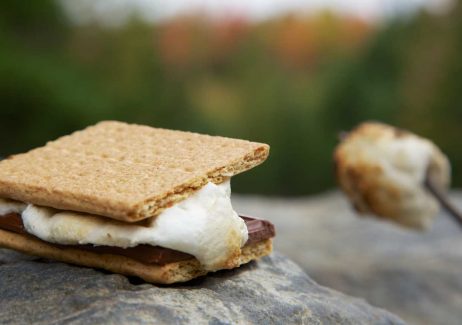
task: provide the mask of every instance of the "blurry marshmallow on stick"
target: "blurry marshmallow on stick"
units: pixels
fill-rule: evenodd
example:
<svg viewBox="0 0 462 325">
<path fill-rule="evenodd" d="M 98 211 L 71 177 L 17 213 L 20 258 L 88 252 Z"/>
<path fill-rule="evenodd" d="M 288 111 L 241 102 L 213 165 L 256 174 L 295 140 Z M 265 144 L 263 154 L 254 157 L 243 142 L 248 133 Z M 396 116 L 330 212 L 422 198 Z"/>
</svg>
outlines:
<svg viewBox="0 0 462 325">
<path fill-rule="evenodd" d="M 450 164 L 447 158 L 435 144 L 428 140 L 401 129 L 379 123 L 368 122 L 360 125 L 349 133 L 342 136 L 341 142 L 336 148 L 334 157 L 338 182 L 359 213 L 372 215 L 393 221 L 401 225 L 417 229 L 427 229 L 439 210 L 440 203 L 462 225 L 462 216 L 448 200 L 446 194 L 450 181 Z"/>
</svg>

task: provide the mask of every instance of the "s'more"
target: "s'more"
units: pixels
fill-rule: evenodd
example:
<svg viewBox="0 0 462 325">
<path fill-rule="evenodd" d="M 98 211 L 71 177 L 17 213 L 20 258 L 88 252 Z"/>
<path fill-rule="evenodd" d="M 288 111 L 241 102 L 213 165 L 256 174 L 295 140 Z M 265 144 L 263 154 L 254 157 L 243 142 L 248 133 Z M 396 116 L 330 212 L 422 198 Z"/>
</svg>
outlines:
<svg viewBox="0 0 462 325">
<path fill-rule="evenodd" d="M 214 271 L 234 268 L 269 254 L 272 249 L 272 239 L 275 235 L 274 227 L 269 221 L 242 216 L 235 212 L 231 203 L 230 177 L 260 165 L 269 155 L 269 145 L 241 140 L 111 121 L 105 121 L 50 142 L 42 147 L 0 161 L 0 246 L 37 256 L 81 266 L 103 269 L 116 273 L 139 277 L 149 282 L 166 284 L 187 281 Z"/>
</svg>

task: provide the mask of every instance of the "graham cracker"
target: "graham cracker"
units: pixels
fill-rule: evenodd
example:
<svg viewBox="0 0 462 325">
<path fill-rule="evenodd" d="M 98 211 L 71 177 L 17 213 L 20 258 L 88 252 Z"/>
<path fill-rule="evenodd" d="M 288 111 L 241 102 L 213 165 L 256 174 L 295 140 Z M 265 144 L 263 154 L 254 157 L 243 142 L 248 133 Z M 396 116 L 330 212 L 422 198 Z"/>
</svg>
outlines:
<svg viewBox="0 0 462 325">
<path fill-rule="evenodd" d="M 112 272 L 126 275 L 137 276 L 148 282 L 163 284 L 168 284 L 188 281 L 194 278 L 207 274 L 208 272 L 202 268 L 198 260 L 194 258 L 188 260 L 161 265 L 147 264 L 138 261 L 121 255 L 103 254 L 82 250 L 75 248 L 60 248 L 29 236 L 18 234 L 0 229 L 0 246 L 13 249 L 27 254 L 83 266 L 105 269 Z M 272 253 L 272 240 L 268 239 L 260 242 L 247 245 L 242 248 L 236 267 Z"/>
<path fill-rule="evenodd" d="M 10 157 L 0 162 L 0 197 L 13 199 L 63 210 L 72 210 L 100 215 L 128 222 L 134 222 L 157 215 L 164 209 L 186 198 L 208 182 L 220 183 L 232 176 L 254 167 L 264 161 L 269 153 L 269 145 L 235 139 L 162 129 L 113 121 L 104 121 L 95 125 L 48 143 L 43 147 Z"/>
</svg>

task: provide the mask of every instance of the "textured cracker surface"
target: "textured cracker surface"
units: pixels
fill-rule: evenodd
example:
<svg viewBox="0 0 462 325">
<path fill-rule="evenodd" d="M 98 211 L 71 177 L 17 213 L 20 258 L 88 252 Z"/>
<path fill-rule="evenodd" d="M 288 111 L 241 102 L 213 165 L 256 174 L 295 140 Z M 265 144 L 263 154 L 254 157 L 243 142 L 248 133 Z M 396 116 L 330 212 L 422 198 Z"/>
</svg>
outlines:
<svg viewBox="0 0 462 325">
<path fill-rule="evenodd" d="M 13 249 L 24 253 L 78 265 L 104 269 L 112 272 L 139 277 L 148 282 L 166 284 L 189 281 L 194 278 L 207 274 L 208 272 L 202 268 L 198 260 L 194 259 L 161 265 L 149 264 L 145 264 L 127 257 L 119 255 L 106 254 L 102 254 L 71 248 L 67 249 L 63 249 L 33 238 L 0 229 L 0 246 Z M 238 266 L 271 253 L 272 249 L 272 240 L 268 239 L 260 242 L 244 246 L 238 259 Z"/>
<path fill-rule="evenodd" d="M 13 156 L 0 162 L 0 197 L 4 197 L 55 208 L 73 210 L 101 215 L 124 221 L 133 222 L 157 215 L 165 208 L 187 197 L 209 181 L 219 183 L 225 179 L 260 164 L 268 157 L 269 145 L 241 140 L 163 129 L 112 121 L 106 121 L 48 143 L 43 147 L 35 149 L 26 153 Z"/>
</svg>

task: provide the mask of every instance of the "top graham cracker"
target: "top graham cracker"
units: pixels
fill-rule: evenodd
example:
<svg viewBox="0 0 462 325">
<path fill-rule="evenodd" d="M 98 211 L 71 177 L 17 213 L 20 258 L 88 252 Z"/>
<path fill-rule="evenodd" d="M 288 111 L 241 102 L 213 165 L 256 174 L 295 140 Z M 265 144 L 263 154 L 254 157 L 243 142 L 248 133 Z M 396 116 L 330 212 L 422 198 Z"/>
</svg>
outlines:
<svg viewBox="0 0 462 325">
<path fill-rule="evenodd" d="M 247 170 L 263 162 L 269 154 L 269 145 L 235 139 L 162 129 L 113 121 L 104 121 L 95 125 L 48 143 L 44 146 L 25 153 L 12 156 L 0 162 L 0 197 L 66 210 L 71 210 L 100 215 L 128 222 L 134 222 L 157 215 L 166 208 L 186 198 L 208 182 L 220 183 L 229 177 Z"/>
</svg>

